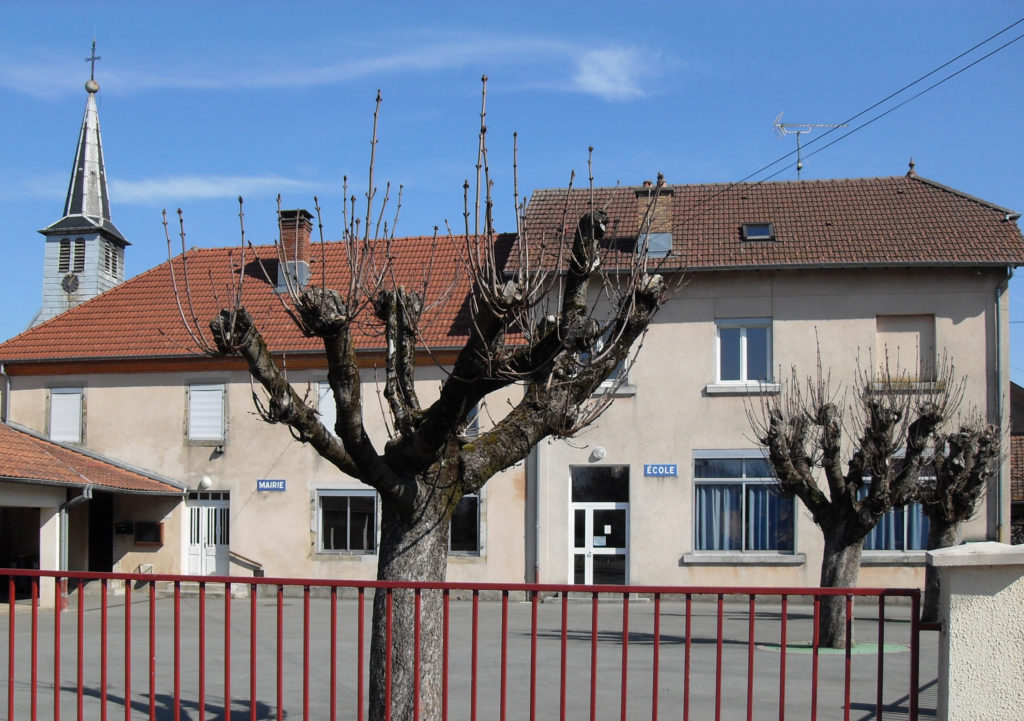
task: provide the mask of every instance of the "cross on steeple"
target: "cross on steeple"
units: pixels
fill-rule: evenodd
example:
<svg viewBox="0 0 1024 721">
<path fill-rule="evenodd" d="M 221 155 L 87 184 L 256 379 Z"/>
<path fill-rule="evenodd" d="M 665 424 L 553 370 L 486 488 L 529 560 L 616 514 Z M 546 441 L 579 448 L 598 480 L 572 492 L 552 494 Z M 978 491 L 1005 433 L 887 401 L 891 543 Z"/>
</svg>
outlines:
<svg viewBox="0 0 1024 721">
<path fill-rule="evenodd" d="M 90 80 L 94 80 L 94 74 L 95 62 L 102 59 L 100 56 L 96 56 L 95 52 L 96 46 L 96 42 L 95 37 L 92 41 L 92 47 L 91 56 L 85 59 L 86 62 L 90 62 L 91 66 L 90 73 Z"/>
</svg>

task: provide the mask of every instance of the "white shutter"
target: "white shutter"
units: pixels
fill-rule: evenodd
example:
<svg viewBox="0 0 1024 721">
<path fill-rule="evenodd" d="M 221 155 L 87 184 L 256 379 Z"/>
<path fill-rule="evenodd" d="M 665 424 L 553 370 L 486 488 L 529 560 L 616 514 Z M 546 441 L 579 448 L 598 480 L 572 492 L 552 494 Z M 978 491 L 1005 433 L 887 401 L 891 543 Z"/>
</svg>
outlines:
<svg viewBox="0 0 1024 721">
<path fill-rule="evenodd" d="M 56 388 L 51 390 L 50 401 L 50 438 L 56 441 L 78 443 L 82 441 L 82 389 Z"/>
<path fill-rule="evenodd" d="M 335 431 L 336 419 L 336 405 L 332 390 L 329 383 L 323 382 L 318 384 L 318 410 L 322 422 L 331 434 L 336 435 Z"/>
<path fill-rule="evenodd" d="M 224 387 L 221 383 L 210 385 L 189 385 L 189 405 L 188 434 L 189 440 L 202 441 L 222 441 L 224 436 Z"/>
</svg>

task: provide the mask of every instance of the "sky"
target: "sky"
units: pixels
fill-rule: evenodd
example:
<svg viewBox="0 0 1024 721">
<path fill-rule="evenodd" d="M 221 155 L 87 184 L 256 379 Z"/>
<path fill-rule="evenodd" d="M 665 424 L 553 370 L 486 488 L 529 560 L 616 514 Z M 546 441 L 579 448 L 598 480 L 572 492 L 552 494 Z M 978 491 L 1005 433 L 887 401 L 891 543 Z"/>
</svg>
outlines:
<svg viewBox="0 0 1024 721">
<path fill-rule="evenodd" d="M 394 218 L 396 187 L 403 185 L 397 235 L 432 234 L 434 226 L 461 228 L 463 181 L 475 178 L 482 75 L 486 74 L 489 159 L 499 230 L 514 231 L 513 132 L 518 133 L 518 191 L 524 197 L 534 189 L 586 183 L 590 145 L 595 185 L 637 184 L 662 172 L 670 184 L 797 179 L 794 135 L 780 138 L 772 126 L 781 112 L 786 123 L 843 123 L 1023 18 L 1020 2 L 843 2 L 497 3 L 182 2 L 171 3 L 101 2 L 4 3 L 0 37 L 0 138 L 0 212 L 4 267 L 0 296 L 0 341 L 24 330 L 40 306 L 44 238 L 36 232 L 60 218 L 85 104 L 91 42 L 96 38 L 98 102 L 113 221 L 127 239 L 126 274 L 129 278 L 166 260 L 168 251 L 160 212 L 168 210 L 177 249 L 176 209 L 183 209 L 187 246 L 225 246 L 239 242 L 238 195 L 245 196 L 245 237 L 258 244 L 274 240 L 278 193 L 284 208 L 310 208 L 318 196 L 328 239 L 341 236 L 344 175 L 363 215 L 376 93 L 382 91 L 375 170 L 378 200 L 390 180 L 393 188 L 385 217 Z M 1023 22 L 834 132 L 818 127 L 804 137 L 804 179 L 903 175 L 912 157 L 918 174 L 1016 211 L 1024 211 L 1024 80 Z M 1012 379 L 1024 385 L 1024 268 L 1010 282 Z M 916 99 L 910 96 L 962 70 Z"/>
</svg>

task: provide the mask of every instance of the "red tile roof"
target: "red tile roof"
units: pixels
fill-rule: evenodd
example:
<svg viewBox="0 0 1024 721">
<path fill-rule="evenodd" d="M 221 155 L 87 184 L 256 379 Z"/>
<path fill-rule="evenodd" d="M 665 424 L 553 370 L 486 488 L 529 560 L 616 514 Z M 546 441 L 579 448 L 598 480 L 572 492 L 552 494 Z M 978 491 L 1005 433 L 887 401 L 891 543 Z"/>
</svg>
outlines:
<svg viewBox="0 0 1024 721">
<path fill-rule="evenodd" d="M 91 453 L 75 449 L 43 439 L 31 431 L 0 423 L 0 479 L 11 481 L 22 481 L 78 487 L 91 484 L 117 492 L 146 493 L 166 495 L 179 495 L 184 490 L 171 482 L 122 466 Z"/>
<path fill-rule="evenodd" d="M 251 313 L 272 351 L 289 353 L 322 352 L 323 348 L 318 338 L 303 337 L 286 310 L 287 297 L 275 292 L 278 264 L 276 251 L 271 245 L 246 249 L 244 269 L 240 248 L 191 249 L 184 255 L 149 270 L 99 296 L 17 336 L 0 346 L 0 362 L 166 358 L 195 355 L 199 350 L 186 329 L 183 316 L 209 336 L 208 323 L 222 308 L 229 307 L 235 282 L 243 278 L 243 305 Z M 466 325 L 460 322 L 470 282 L 464 264 L 467 253 L 465 236 L 450 238 L 415 237 L 395 239 L 392 244 L 393 264 L 389 281 L 419 291 L 428 275 L 430 281 L 422 327 L 423 343 L 433 349 L 461 347 Z M 313 244 L 310 261 L 311 282 L 337 289 L 347 289 L 349 275 L 344 242 Z M 361 314 L 356 338 L 359 349 L 379 349 L 383 346 L 370 309 Z M 513 237 L 499 235 L 498 244 L 508 250 Z M 176 300 L 175 283 L 179 290 L 181 308 Z"/>
<path fill-rule="evenodd" d="M 1024 264 L 1024 239 L 1015 221 L 1018 214 L 915 175 L 884 178 L 667 186 L 671 193 L 658 198 L 656 215 L 666 214 L 652 225 L 651 232 L 671 232 L 673 237 L 671 267 L 706 270 L 774 267 L 1008 265 Z M 526 229 L 532 245 L 557 236 L 564 226 L 569 238 L 579 217 L 591 207 L 605 210 L 610 215 L 609 238 L 635 240 L 649 198 L 635 187 L 595 188 L 591 205 L 591 190 L 539 190 L 533 194 L 526 215 Z M 772 222 L 775 236 L 773 241 L 742 241 L 742 224 Z M 614 254 L 602 260 L 605 267 L 615 264 Z"/>
<path fill-rule="evenodd" d="M 1014 502 L 1024 502 L 1024 436 L 1020 435 L 1011 435 L 1010 439 L 1011 445 L 1010 464 L 1011 486 L 1011 500 Z"/>
</svg>

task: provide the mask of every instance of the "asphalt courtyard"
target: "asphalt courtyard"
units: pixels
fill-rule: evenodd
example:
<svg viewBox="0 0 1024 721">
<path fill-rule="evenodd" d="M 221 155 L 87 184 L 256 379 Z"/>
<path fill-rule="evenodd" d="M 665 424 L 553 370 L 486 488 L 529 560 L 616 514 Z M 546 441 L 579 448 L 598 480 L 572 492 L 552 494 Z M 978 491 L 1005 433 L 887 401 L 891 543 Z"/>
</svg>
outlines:
<svg viewBox="0 0 1024 721">
<path fill-rule="evenodd" d="M 721 703 L 721 719 L 748 719 L 748 670 L 753 659 L 751 718 L 780 719 L 811 719 L 813 656 L 808 647 L 812 631 L 812 608 L 790 601 L 786 615 L 787 653 L 781 654 L 782 613 L 778 599 L 757 602 L 752 656 L 747 597 L 723 604 L 721 644 L 716 601 L 692 600 L 688 645 L 686 602 L 677 598 L 660 603 L 658 644 L 654 643 L 655 603 L 647 598 L 628 603 L 628 634 L 623 634 L 624 606 L 620 598 L 597 603 L 597 633 L 592 633 L 593 605 L 588 598 L 570 599 L 567 605 L 565 681 L 566 719 L 587 721 L 619 718 L 652 719 L 656 691 L 658 719 L 715 719 L 716 698 Z M 180 602 L 180 646 L 176 655 L 174 599 L 161 596 L 153 602 L 152 717 L 161 720 L 303 718 L 304 603 L 302 597 L 256 597 L 256 621 L 252 621 L 250 598 L 231 599 L 230 715 L 224 714 L 225 599 L 208 597 L 204 622 L 200 623 L 198 598 L 184 596 Z M 39 610 L 34 699 L 31 607 L 21 602 L 15 605 L 13 719 L 49 718 L 77 719 L 100 719 L 104 702 L 108 719 L 150 719 L 150 604 L 147 594 L 136 591 L 131 602 L 130 693 L 125 692 L 125 597 L 109 597 L 106 688 L 103 700 L 101 652 L 102 623 L 99 598 L 86 593 L 82 621 L 82 693 L 78 692 L 78 600 L 62 616 L 58 692 L 54 688 L 54 612 Z M 531 674 L 532 605 L 526 601 L 509 601 L 504 696 L 502 692 L 502 603 L 490 600 L 479 602 L 477 627 L 476 720 L 529 720 L 532 702 L 537 718 L 559 719 L 562 670 L 562 600 L 549 598 L 537 605 L 536 674 Z M 875 719 L 879 658 L 877 606 L 866 598 L 855 605 L 854 644 L 849 660 L 851 720 Z M 908 719 L 910 607 L 889 604 L 885 612 L 882 693 L 885 719 Z M 467 596 L 453 593 L 451 602 L 448 717 L 471 720 L 473 607 Z M 330 719 L 330 602 L 324 597 L 309 600 L 309 719 Z M 337 603 L 336 718 L 357 719 L 357 600 L 340 598 Z M 818 654 L 817 719 L 842 719 L 847 660 L 845 653 Z M 937 633 L 921 633 L 920 718 L 934 718 Z M 0 691 L 0 718 L 9 717 L 9 667 L 5 663 Z M 250 677 L 251 647 L 249 629 L 255 625 L 255 678 Z M 10 629 L 9 607 L 1 605 L 2 628 Z M 12 652 L 8 631 L 0 642 L 10 660 Z M 204 659 L 200 659 L 200 626 L 205 628 Z M 179 713 L 174 709 L 176 669 L 179 687 Z M 204 713 L 199 708 L 201 674 L 205 693 Z M 365 620 L 368 634 L 371 609 L 367 599 Z M 655 652 L 658 657 L 657 679 L 653 673 Z M 628 674 L 623 684 L 623 657 Z"/>
</svg>

